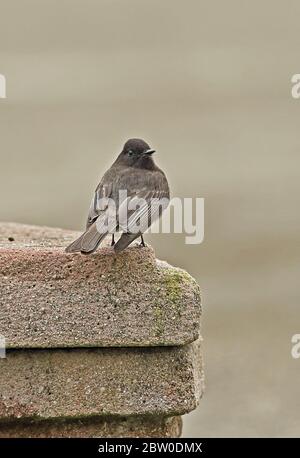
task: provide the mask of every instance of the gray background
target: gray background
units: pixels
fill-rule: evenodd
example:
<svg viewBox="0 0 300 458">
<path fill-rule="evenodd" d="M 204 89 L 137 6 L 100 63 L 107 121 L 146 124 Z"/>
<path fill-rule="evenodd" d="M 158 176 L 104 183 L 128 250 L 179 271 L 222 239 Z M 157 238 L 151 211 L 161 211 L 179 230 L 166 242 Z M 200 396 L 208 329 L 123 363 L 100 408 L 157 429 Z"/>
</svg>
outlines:
<svg viewBox="0 0 300 458">
<path fill-rule="evenodd" d="M 300 72 L 299 45 L 299 27 L 300 5 L 298 1 L 235 1 L 41 0 L 0 0 L 0 70 L 7 78 L 7 100 L 0 100 L 0 171 L 1 220 L 79 229 L 84 225 L 87 209 L 95 186 L 127 138 L 136 136 L 144 138 L 159 151 L 156 160 L 168 173 L 173 195 L 184 197 L 205 196 L 205 242 L 198 246 L 185 245 L 183 235 L 148 235 L 158 256 L 186 269 L 197 278 L 203 290 L 204 306 L 203 328 L 207 390 L 198 410 L 185 418 L 184 434 L 198 436 L 298 436 L 300 420 L 299 390 L 300 362 L 291 358 L 291 335 L 300 332 L 299 289 L 299 129 L 300 101 L 291 98 L 291 75 Z"/>
</svg>

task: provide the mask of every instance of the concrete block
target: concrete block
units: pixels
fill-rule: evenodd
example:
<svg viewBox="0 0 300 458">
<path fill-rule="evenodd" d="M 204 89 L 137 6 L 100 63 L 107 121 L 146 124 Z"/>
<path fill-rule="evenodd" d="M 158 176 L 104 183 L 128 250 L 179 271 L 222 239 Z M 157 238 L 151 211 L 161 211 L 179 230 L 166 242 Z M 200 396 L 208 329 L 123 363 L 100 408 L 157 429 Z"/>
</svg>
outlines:
<svg viewBox="0 0 300 458">
<path fill-rule="evenodd" d="M 155 346 L 170 346 L 184 345 L 198 339 L 200 334 L 200 316 L 201 312 L 199 287 L 193 278 L 185 271 L 156 260 L 153 249 L 132 246 L 116 257 L 112 248 L 105 246 L 89 257 L 79 254 L 66 254 L 64 249 L 79 233 L 59 229 L 28 226 L 9 223 L 0 223 L 0 307 L 1 311 L 0 332 L 5 337 L 8 348 L 47 348 Z"/>
</svg>

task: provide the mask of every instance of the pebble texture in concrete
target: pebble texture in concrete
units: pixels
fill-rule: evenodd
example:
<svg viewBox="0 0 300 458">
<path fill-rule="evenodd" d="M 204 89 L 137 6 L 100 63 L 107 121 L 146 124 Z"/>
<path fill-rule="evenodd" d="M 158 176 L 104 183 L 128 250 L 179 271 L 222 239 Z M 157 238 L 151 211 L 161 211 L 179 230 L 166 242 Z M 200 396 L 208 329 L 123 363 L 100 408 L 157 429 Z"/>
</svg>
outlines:
<svg viewBox="0 0 300 458">
<path fill-rule="evenodd" d="M 202 363 L 200 358 L 199 341 L 182 347 L 110 349 L 40 350 L 8 350 L 6 359 L 0 359 L 0 420 L 21 419 L 81 418 L 90 416 L 119 415 L 125 416 L 134 415 L 159 415 L 169 416 L 180 415 L 195 409 L 203 390 L 203 382 Z"/>
<path fill-rule="evenodd" d="M 79 254 L 66 254 L 64 248 L 79 235 L 75 232 L 52 228 L 28 226 L 10 223 L 0 223 L 0 307 L 1 311 L 0 334 L 5 335 L 7 348 L 45 348 L 126 346 L 162 346 L 183 345 L 196 340 L 199 336 L 201 306 L 199 286 L 189 274 L 155 259 L 153 248 L 130 247 L 116 257 L 112 248 L 106 245 L 91 256 L 86 256 Z"/>
<path fill-rule="evenodd" d="M 180 437 L 182 429 L 182 421 L 181 417 L 131 417 L 109 418 L 93 417 L 90 419 L 81 419 L 61 421 L 51 421 L 11 422 L 0 425 L 0 438 L 41 438 L 45 437 L 52 438 L 76 437 L 103 438 L 111 438 L 115 437 L 120 438 L 130 437 L 145 438 L 155 438 L 159 437 L 174 438 Z"/>
</svg>

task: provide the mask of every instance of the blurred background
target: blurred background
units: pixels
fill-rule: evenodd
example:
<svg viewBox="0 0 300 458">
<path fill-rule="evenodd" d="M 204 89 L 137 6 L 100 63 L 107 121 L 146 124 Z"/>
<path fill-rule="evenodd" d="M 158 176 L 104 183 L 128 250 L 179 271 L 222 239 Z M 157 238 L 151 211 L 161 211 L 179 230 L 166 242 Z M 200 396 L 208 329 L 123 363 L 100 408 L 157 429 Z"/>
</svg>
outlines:
<svg viewBox="0 0 300 458">
<path fill-rule="evenodd" d="M 300 361 L 291 358 L 291 336 L 300 332 L 299 290 L 299 199 L 300 101 L 291 97 L 291 75 L 300 72 L 299 43 L 300 2 L 296 1 L 204 1 L 148 0 L 0 0 L 0 72 L 7 78 L 7 100 L 0 100 L 0 220 L 78 229 L 83 228 L 92 193 L 103 173 L 129 137 L 142 137 L 158 150 L 156 161 L 167 173 L 174 197 L 205 197 L 205 241 L 200 245 L 185 245 L 183 235 L 149 235 L 147 239 L 155 248 L 158 257 L 188 270 L 200 283 L 203 294 L 203 330 L 206 371 L 206 393 L 197 411 L 185 417 L 184 436 L 300 436 Z"/>
</svg>

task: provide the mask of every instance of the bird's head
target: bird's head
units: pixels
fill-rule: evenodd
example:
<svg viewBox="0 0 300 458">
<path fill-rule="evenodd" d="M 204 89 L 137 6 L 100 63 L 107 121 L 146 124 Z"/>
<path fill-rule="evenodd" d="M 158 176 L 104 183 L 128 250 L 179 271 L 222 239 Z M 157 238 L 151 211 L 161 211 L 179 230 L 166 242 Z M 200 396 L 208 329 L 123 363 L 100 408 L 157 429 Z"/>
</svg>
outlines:
<svg viewBox="0 0 300 458">
<path fill-rule="evenodd" d="M 143 168 L 143 167 L 148 168 L 147 165 L 153 164 L 152 154 L 156 151 L 150 147 L 146 142 L 141 139 L 129 139 L 125 144 L 122 151 L 118 157 L 118 161 L 125 165 Z"/>
</svg>

